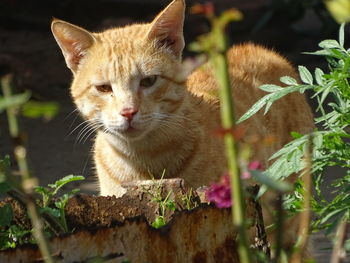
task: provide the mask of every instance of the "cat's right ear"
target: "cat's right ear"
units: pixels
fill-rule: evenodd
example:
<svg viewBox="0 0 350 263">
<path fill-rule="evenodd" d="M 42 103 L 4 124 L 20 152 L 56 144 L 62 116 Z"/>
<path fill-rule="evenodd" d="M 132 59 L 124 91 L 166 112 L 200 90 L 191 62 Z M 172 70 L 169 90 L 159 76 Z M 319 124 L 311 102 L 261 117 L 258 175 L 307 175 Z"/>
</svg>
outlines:
<svg viewBox="0 0 350 263">
<path fill-rule="evenodd" d="M 81 60 L 86 54 L 88 49 L 92 46 L 95 41 L 95 39 L 91 33 L 84 29 L 61 20 L 53 19 L 51 25 L 51 29 L 54 36 L 58 44 L 61 49 L 65 59 L 67 66 L 71 69 L 73 73 L 76 73 Z"/>
</svg>

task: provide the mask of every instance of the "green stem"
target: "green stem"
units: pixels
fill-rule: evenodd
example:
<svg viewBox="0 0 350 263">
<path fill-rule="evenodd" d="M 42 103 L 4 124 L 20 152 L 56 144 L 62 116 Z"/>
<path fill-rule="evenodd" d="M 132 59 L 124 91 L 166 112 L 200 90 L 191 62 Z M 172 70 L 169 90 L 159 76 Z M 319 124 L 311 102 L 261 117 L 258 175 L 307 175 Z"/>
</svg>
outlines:
<svg viewBox="0 0 350 263">
<path fill-rule="evenodd" d="M 230 132 L 227 132 L 224 136 L 231 186 L 231 194 L 234 204 L 232 210 L 233 222 L 238 231 L 239 237 L 239 243 L 238 250 L 241 263 L 251 262 L 251 255 L 247 237 L 246 228 L 244 195 L 242 190 L 242 186 L 239 169 L 237 161 L 237 154 L 234 135 Z M 229 74 L 228 69 L 228 64 L 226 55 L 227 47 L 227 42 L 223 27 L 214 20 L 213 35 L 215 38 L 217 46 L 217 50 L 212 51 L 210 55 L 214 66 L 214 71 L 220 88 L 219 88 L 221 104 L 221 116 L 223 128 L 228 131 L 232 131 L 235 125 L 234 114 L 234 108 Z"/>
<path fill-rule="evenodd" d="M 20 172 L 22 176 L 22 184 L 25 194 L 25 201 L 28 211 L 29 216 L 33 227 L 34 236 L 38 243 L 39 248 L 42 254 L 44 261 L 48 263 L 53 263 L 48 243 L 43 233 L 43 227 L 41 218 L 39 216 L 35 202 L 32 197 L 34 179 L 30 175 L 26 154 L 26 150 L 20 137 L 19 128 L 19 122 L 17 116 L 16 107 L 9 107 L 7 110 L 8 123 L 11 137 L 13 138 L 16 143 L 15 147 L 14 152 L 19 168 Z M 12 94 L 13 87 L 12 86 L 12 82 L 13 76 L 9 74 L 2 77 L 1 82 L 2 90 L 5 98 L 9 98 Z"/>
<path fill-rule="evenodd" d="M 66 219 L 64 207 L 65 207 L 64 205 L 63 208 L 60 209 L 60 214 L 62 222 L 62 225 L 65 231 L 66 234 L 68 232 L 68 228 Z"/>
<path fill-rule="evenodd" d="M 6 109 L 7 114 L 8 124 L 10 134 L 12 138 L 17 138 L 19 135 L 19 127 L 18 120 L 16 114 L 16 107 L 10 107 Z M 8 98 L 12 96 L 12 89 L 13 91 L 12 84 L 12 76 L 13 75 L 9 74 L 4 76 L 1 79 L 1 84 L 3 95 Z"/>
</svg>

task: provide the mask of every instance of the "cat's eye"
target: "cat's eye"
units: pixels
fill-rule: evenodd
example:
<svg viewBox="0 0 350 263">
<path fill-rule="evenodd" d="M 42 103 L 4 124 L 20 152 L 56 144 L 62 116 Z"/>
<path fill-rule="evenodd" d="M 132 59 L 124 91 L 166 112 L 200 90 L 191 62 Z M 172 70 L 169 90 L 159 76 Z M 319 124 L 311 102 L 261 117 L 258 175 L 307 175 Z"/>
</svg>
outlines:
<svg viewBox="0 0 350 263">
<path fill-rule="evenodd" d="M 158 77 L 157 75 L 153 75 L 151 76 L 146 77 L 142 79 L 141 78 L 140 85 L 140 86 L 145 88 L 153 86 L 156 81 Z"/>
<path fill-rule="evenodd" d="M 108 93 L 112 92 L 112 88 L 111 85 L 105 84 L 103 85 L 97 85 L 95 86 L 96 88 L 99 92 Z"/>
</svg>

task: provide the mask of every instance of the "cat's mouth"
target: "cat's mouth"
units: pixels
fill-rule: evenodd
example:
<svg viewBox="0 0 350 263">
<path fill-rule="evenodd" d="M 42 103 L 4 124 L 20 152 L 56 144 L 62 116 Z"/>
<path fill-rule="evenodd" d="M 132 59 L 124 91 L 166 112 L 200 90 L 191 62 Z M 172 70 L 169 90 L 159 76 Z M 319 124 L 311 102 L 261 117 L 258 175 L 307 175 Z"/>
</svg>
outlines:
<svg viewBox="0 0 350 263">
<path fill-rule="evenodd" d="M 143 131 L 142 129 L 138 128 L 133 125 L 129 123 L 128 124 L 122 127 L 108 127 L 110 128 L 106 129 L 108 134 L 109 133 L 116 135 L 121 135 L 124 137 L 136 137 L 140 135 Z"/>
</svg>

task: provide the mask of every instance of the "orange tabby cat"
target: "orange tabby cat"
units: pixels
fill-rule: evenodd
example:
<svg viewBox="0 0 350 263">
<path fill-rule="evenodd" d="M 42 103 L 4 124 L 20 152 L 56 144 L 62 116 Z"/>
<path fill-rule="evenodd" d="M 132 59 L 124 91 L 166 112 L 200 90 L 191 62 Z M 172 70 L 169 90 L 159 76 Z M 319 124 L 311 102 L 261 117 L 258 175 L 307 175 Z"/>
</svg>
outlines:
<svg viewBox="0 0 350 263">
<path fill-rule="evenodd" d="M 213 131 L 220 127 L 219 104 L 217 96 L 217 84 L 208 64 L 193 73 L 184 84 L 172 81 L 181 64 L 181 57 L 184 46 L 183 29 L 185 4 L 183 0 L 174 0 L 150 24 L 136 24 L 120 28 L 115 28 L 99 33 L 91 33 L 77 26 L 55 19 L 52 23 L 52 31 L 74 76 L 71 91 L 73 99 L 83 116 L 98 130 L 94 150 L 94 158 L 100 185 L 101 195 L 123 195 L 120 182 L 149 179 L 151 175 L 159 177 L 165 169 L 166 178 L 177 177 L 184 178 L 187 185 L 195 188 L 209 183 L 218 179 L 226 169 L 226 163 L 222 138 L 214 135 Z M 228 52 L 229 66 L 237 117 L 241 116 L 261 97 L 266 93 L 257 88 L 264 83 L 280 84 L 279 77 L 287 75 L 297 78 L 295 71 L 286 60 L 274 52 L 252 44 L 246 44 L 233 47 Z M 253 135 L 259 138 L 275 135 L 275 143 L 267 147 L 257 147 L 254 158 L 267 163 L 268 157 L 291 139 L 290 131 L 308 132 L 313 128 L 311 112 L 303 95 L 291 94 L 275 103 L 268 114 L 259 113 L 243 123 L 246 131 L 246 138 Z"/>
</svg>

